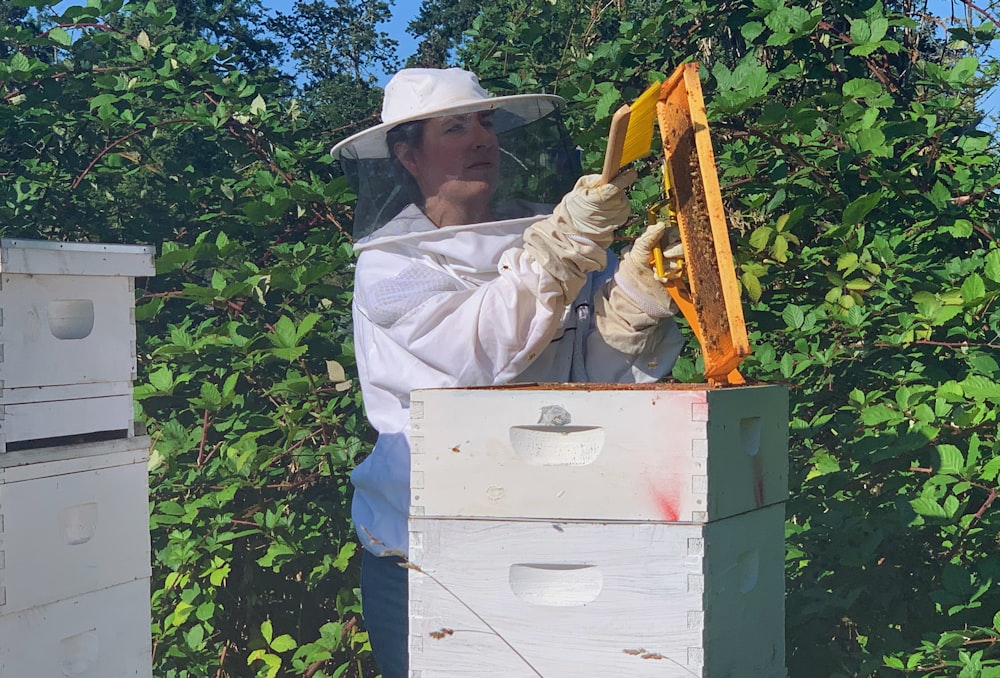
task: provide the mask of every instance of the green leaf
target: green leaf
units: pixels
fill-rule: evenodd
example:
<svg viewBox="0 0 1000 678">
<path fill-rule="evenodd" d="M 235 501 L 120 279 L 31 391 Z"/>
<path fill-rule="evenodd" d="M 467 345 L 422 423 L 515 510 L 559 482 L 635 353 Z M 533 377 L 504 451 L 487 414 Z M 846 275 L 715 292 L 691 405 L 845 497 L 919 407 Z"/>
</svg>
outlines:
<svg viewBox="0 0 1000 678">
<path fill-rule="evenodd" d="M 984 481 L 991 482 L 995 481 L 1000 473 L 1000 454 L 990 459 L 982 468 L 979 475 Z"/>
<path fill-rule="evenodd" d="M 903 416 L 899 411 L 895 410 L 884 404 L 877 404 L 868 407 L 862 411 L 861 418 L 863 423 L 869 426 L 877 426 L 888 423 L 896 423 L 902 420 Z"/>
<path fill-rule="evenodd" d="M 90 109 L 93 110 L 109 104 L 117 102 L 119 98 L 117 95 L 107 93 L 101 94 L 90 100 Z"/>
<path fill-rule="evenodd" d="M 782 357 L 779 363 L 779 368 L 783 377 L 787 379 L 791 378 L 794 373 L 795 361 L 792 355 L 786 352 Z"/>
<path fill-rule="evenodd" d="M 296 343 L 299 343 L 306 334 L 308 334 L 315 325 L 322 317 L 316 313 L 310 313 L 305 316 L 299 324 L 296 333 Z"/>
<path fill-rule="evenodd" d="M 850 38 L 854 44 L 861 45 L 872 42 L 873 33 L 872 28 L 870 23 L 864 19 L 852 19 L 850 22 Z"/>
<path fill-rule="evenodd" d="M 622 100 L 619 92 L 613 87 L 603 92 L 596 105 L 595 112 L 595 120 L 603 120 L 609 118 L 613 108 L 620 104 Z"/>
<path fill-rule="evenodd" d="M 979 301 L 985 296 L 986 292 L 985 284 L 981 277 L 977 274 L 973 273 L 965 279 L 961 287 L 961 291 L 963 300 L 966 304 L 970 304 Z"/>
<path fill-rule="evenodd" d="M 881 96 L 884 91 L 882 87 L 877 81 L 866 79 L 857 78 L 848 81 L 843 85 L 842 90 L 843 96 L 847 98 L 860 99 Z"/>
<path fill-rule="evenodd" d="M 928 195 L 928 197 L 936 208 L 945 209 L 952 197 L 950 190 L 941 182 L 937 180 Z"/>
<path fill-rule="evenodd" d="M 796 329 L 802 327 L 804 320 L 804 312 L 800 307 L 793 305 L 787 305 L 782 312 L 782 318 L 789 329 Z"/>
<path fill-rule="evenodd" d="M 208 381 L 202 381 L 200 388 L 200 397 L 203 402 L 205 407 L 209 409 L 216 409 L 222 406 L 222 399 L 218 387 L 214 384 Z"/>
<path fill-rule="evenodd" d="M 963 472 L 965 468 L 965 462 L 964 455 L 955 445 L 937 445 L 937 450 L 939 457 L 939 464 L 938 473 L 948 475 L 957 475 Z"/>
<path fill-rule="evenodd" d="M 741 34 L 746 41 L 752 42 L 764 32 L 765 26 L 759 22 L 751 21 L 742 24 L 740 28 Z"/>
<path fill-rule="evenodd" d="M 883 17 L 877 17 L 870 20 L 862 19 L 855 19 L 850 21 L 850 36 L 852 41 L 858 45 L 863 45 L 880 41 L 885 35 L 888 29 L 888 20 Z"/>
<path fill-rule="evenodd" d="M 186 635 L 185 639 L 189 647 L 194 650 L 200 649 L 204 644 L 204 626 L 197 624 L 191 628 Z"/>
<path fill-rule="evenodd" d="M 1000 249 L 993 248 L 987 254 L 985 260 L 984 273 L 991 281 L 1000 283 Z"/>
<path fill-rule="evenodd" d="M 762 295 L 762 287 L 759 278 L 751 272 L 744 271 L 740 278 L 743 287 L 751 301 L 756 302 L 760 300 Z"/>
<path fill-rule="evenodd" d="M 276 346 L 282 348 L 291 348 L 297 345 L 298 334 L 294 323 L 288 316 L 283 316 L 274 324 L 273 341 Z"/>
<path fill-rule="evenodd" d="M 254 115 L 260 115 L 266 112 L 267 108 L 267 104 L 262 96 L 258 94 L 251 103 L 249 109 L 250 113 Z"/>
<path fill-rule="evenodd" d="M 944 508 L 935 500 L 929 497 L 919 497 L 909 502 L 914 511 L 919 515 L 935 518 L 946 518 L 950 517 Z"/>
<path fill-rule="evenodd" d="M 977 375 L 973 375 L 964 379 L 960 384 L 966 396 L 977 399 L 992 400 L 996 400 L 1000 399 L 1000 383 L 983 376 Z"/>
<path fill-rule="evenodd" d="M 280 359 L 285 360 L 290 362 L 296 360 L 305 354 L 308 350 L 308 346 L 294 346 L 285 348 L 279 347 L 271 349 L 269 353 Z"/>
<path fill-rule="evenodd" d="M 157 391 L 169 393 L 173 389 L 174 383 L 174 379 L 172 371 L 167 366 L 163 366 L 148 374 L 148 382 L 157 389 Z"/>
<path fill-rule="evenodd" d="M 65 46 L 70 46 L 73 42 L 73 41 L 69 33 L 63 28 L 58 26 L 53 28 L 48 32 L 48 36 L 52 41 Z"/>
<path fill-rule="evenodd" d="M 969 56 L 958 60 L 950 72 L 947 77 L 949 82 L 955 85 L 964 85 L 969 81 L 979 68 L 979 61 L 977 57 L 973 56 Z"/>
<path fill-rule="evenodd" d="M 973 225 L 971 221 L 964 219 L 955 219 L 952 225 L 946 228 L 947 232 L 957 238 L 965 238 L 971 236 L 973 232 Z"/>
<path fill-rule="evenodd" d="M 882 198 L 881 192 L 874 192 L 862 196 L 851 202 L 845 209 L 843 215 L 842 222 L 844 226 L 852 226 L 858 224 L 875 208 Z"/>
<path fill-rule="evenodd" d="M 858 131 L 856 137 L 859 150 L 864 153 L 870 153 L 877 156 L 885 157 L 889 157 L 890 151 L 886 146 L 886 139 L 884 133 L 879 129 L 863 129 Z"/>
<path fill-rule="evenodd" d="M 960 507 L 960 502 L 954 495 L 950 495 L 945 498 L 943 508 L 948 518 L 953 518 L 959 509 Z"/>
<path fill-rule="evenodd" d="M 761 226 L 752 232 L 749 239 L 749 243 L 755 250 L 760 251 L 766 247 L 774 230 L 768 226 Z"/>
<path fill-rule="evenodd" d="M 28 72 L 31 68 L 31 63 L 27 57 L 23 54 L 18 52 L 11 57 L 10 64 L 10 70 L 15 71 Z"/>
<path fill-rule="evenodd" d="M 774 240 L 772 247 L 772 254 L 777 261 L 783 263 L 787 261 L 788 243 L 787 238 L 782 235 L 777 235 Z"/>
<path fill-rule="evenodd" d="M 276 652 L 284 652 L 295 648 L 298 645 L 291 635 L 285 634 L 279 636 L 269 643 L 270 648 Z"/>
<path fill-rule="evenodd" d="M 857 268 L 859 259 L 858 254 L 853 252 L 849 252 L 840 255 L 837 260 L 836 266 L 837 270 L 845 270 L 849 272 L 854 270 Z"/>
</svg>

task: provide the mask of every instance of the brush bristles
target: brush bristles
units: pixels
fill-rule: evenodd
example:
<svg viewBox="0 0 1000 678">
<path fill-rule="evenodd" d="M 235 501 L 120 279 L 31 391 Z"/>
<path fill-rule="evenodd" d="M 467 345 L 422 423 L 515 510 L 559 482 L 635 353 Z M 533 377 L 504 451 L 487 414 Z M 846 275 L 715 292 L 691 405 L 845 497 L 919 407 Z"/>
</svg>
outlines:
<svg viewBox="0 0 1000 678">
<path fill-rule="evenodd" d="M 620 166 L 624 166 L 644 156 L 650 152 L 653 136 L 654 126 L 653 122 L 656 114 L 656 107 L 662 83 L 657 82 L 649 86 L 631 105 L 631 115 L 626 133 Z"/>
</svg>

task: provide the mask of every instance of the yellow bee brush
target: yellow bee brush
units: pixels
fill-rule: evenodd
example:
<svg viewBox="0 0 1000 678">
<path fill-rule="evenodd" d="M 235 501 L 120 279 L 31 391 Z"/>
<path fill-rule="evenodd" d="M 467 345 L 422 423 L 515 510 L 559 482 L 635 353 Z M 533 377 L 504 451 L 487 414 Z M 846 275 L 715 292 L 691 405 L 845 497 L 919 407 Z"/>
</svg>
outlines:
<svg viewBox="0 0 1000 678">
<path fill-rule="evenodd" d="M 651 85 L 630 105 L 624 105 L 617 110 L 612 119 L 602 174 L 602 178 L 605 184 L 615 178 L 621 168 L 642 157 L 650 152 L 652 143 L 657 103 L 662 83 L 656 82 Z"/>
</svg>

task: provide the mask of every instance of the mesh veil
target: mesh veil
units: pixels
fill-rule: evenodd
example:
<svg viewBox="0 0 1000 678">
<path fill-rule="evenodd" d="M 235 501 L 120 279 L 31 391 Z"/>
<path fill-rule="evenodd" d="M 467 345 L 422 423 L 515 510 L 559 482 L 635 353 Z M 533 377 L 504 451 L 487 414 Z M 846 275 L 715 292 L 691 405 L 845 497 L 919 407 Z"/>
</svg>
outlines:
<svg viewBox="0 0 1000 678">
<path fill-rule="evenodd" d="M 509 219 L 524 215 L 509 207 L 522 202 L 552 204 L 558 202 L 571 188 L 581 173 L 579 153 L 570 140 L 558 110 L 554 109 L 525 125 L 524 119 L 510 111 L 497 109 L 493 118 L 500 148 L 500 183 L 493 199 L 495 212 Z M 357 241 L 381 227 L 408 205 L 419 201 L 416 185 L 400 165 L 389 158 L 353 157 L 348 151 L 341 154 L 341 165 L 352 188 L 358 197 L 354 215 L 353 236 Z"/>
</svg>

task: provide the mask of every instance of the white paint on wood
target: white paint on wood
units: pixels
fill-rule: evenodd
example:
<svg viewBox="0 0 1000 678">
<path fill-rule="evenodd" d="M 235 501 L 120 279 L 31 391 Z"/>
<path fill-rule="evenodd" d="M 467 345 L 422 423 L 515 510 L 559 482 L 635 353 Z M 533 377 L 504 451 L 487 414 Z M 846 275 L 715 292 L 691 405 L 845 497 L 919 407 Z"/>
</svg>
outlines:
<svg viewBox="0 0 1000 678">
<path fill-rule="evenodd" d="M 784 678 L 783 506 L 779 504 L 707 524 L 508 521 L 410 518 L 410 559 L 422 571 L 410 570 L 410 676 L 429 678 L 494 675 L 510 678 L 541 675 L 547 678 L 576 678 L 580 676 Z"/>
<path fill-rule="evenodd" d="M 144 436 L 97 442 L 61 445 L 9 452 L 0 456 L 0 484 L 19 482 L 63 474 L 76 473 L 137 463 L 147 460 L 149 455 L 150 437 Z"/>
<path fill-rule="evenodd" d="M 80 243 L 2 238 L 0 242 L 0 272 L 37 275 L 108 276 L 142 277 L 155 275 L 154 261 L 155 247 L 145 245 L 128 245 L 104 243 Z"/>
<path fill-rule="evenodd" d="M 150 555 L 147 476 L 148 438 L 133 439 L 132 448 L 59 460 L 43 453 L 35 456 L 35 463 L 15 463 L 22 460 L 0 457 L 5 462 L 16 462 L 9 466 L 0 466 L 0 513 L 3 519 L 0 534 L 0 589 L 5 590 L 5 600 L 0 603 L 0 618 L 19 612 L 150 576 Z M 0 634 L 0 645 L 7 640 Z"/>
<path fill-rule="evenodd" d="M 787 390 L 780 386 L 757 386 L 719 389 L 680 388 L 665 384 L 650 388 L 559 388 L 533 387 L 470 389 L 418 390 L 411 393 L 411 515 L 513 518 L 707 522 L 785 501 L 787 497 Z"/>
<path fill-rule="evenodd" d="M 0 306 L 3 310 L 3 324 L 0 330 L 3 358 L 0 364 L 0 379 L 9 390 L 14 388 L 107 382 L 132 381 L 135 377 L 136 367 L 135 358 L 134 291 L 131 278 L 107 276 L 35 275 L 11 274 L 4 272 Z"/>
<path fill-rule="evenodd" d="M 4 388 L 0 381 L 0 404 L 4 405 L 38 403 L 43 404 L 54 401 L 84 399 L 88 398 L 127 395 L 131 396 L 133 387 L 132 381 L 83 383 L 55 386 L 43 386 L 16 388 Z"/>
<path fill-rule="evenodd" d="M 129 436 L 133 429 L 134 405 L 131 390 L 127 393 L 114 396 L 23 403 L 3 405 L 3 413 L 0 417 L 0 452 L 9 443 L 107 431 L 120 431 Z"/>
<path fill-rule="evenodd" d="M 108 588 L 0 617 L 0 678 L 151 678 L 150 593 L 148 578 Z"/>
</svg>

